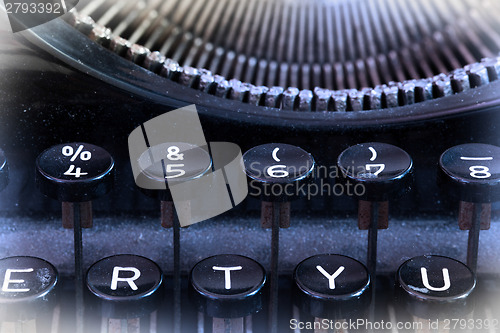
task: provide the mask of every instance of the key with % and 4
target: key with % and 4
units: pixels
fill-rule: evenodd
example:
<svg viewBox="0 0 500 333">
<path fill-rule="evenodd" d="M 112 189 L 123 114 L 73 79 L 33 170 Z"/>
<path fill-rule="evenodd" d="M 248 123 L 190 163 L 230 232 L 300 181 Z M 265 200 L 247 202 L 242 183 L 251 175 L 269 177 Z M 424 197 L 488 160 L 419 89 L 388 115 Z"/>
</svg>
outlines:
<svg viewBox="0 0 500 333">
<path fill-rule="evenodd" d="M 113 178 L 114 162 L 110 154 L 102 148 L 91 144 L 78 142 L 55 145 L 42 152 L 37 159 L 37 183 L 42 192 L 48 196 L 57 198 L 64 202 L 84 202 L 100 196 L 105 193 L 110 189 L 113 182 Z"/>
<path fill-rule="evenodd" d="M 82 226 L 91 226 L 91 208 L 90 201 L 102 196 L 111 190 L 114 182 L 114 161 L 110 154 L 102 148 L 88 143 L 74 142 L 59 144 L 48 148 L 39 155 L 36 162 L 36 183 L 41 192 L 47 196 L 63 202 L 63 226 L 68 227 L 73 227 L 73 203 L 77 203 L 81 211 L 79 215 L 82 221 Z"/>
<path fill-rule="evenodd" d="M 74 162 L 78 157 L 83 161 L 87 161 L 91 159 L 92 155 L 90 151 L 83 151 L 85 145 L 79 145 L 75 152 L 73 146 L 64 146 L 62 149 L 62 155 L 67 157 L 71 157 L 69 161 Z M 80 166 L 75 169 L 75 165 L 71 164 L 66 172 L 64 172 L 64 175 L 69 176 L 73 176 L 76 178 L 89 174 L 82 171 Z"/>
</svg>

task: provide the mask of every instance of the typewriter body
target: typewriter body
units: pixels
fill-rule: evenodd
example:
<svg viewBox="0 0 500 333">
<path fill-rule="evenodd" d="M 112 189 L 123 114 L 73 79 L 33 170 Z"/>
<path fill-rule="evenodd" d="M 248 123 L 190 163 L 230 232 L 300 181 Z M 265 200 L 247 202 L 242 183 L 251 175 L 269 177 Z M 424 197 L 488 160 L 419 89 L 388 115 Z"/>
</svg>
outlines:
<svg viewBox="0 0 500 333">
<path fill-rule="evenodd" d="M 30 305 L 21 305 L 17 315 L 2 309 L 0 332 L 67 332 L 76 330 L 95 332 L 327 332 L 335 326 L 319 327 L 323 316 L 307 313 L 297 300 L 293 273 L 299 263 L 313 255 L 338 254 L 367 265 L 368 231 L 358 228 L 359 198 L 329 193 L 324 188 L 309 198 L 301 197 L 289 202 L 290 226 L 279 230 L 279 241 L 275 229 L 261 226 L 261 199 L 249 197 L 228 212 L 185 228 L 163 228 L 160 222 L 160 201 L 143 194 L 135 184 L 129 159 L 128 136 L 134 129 L 153 118 L 189 104 L 196 104 L 206 142 L 234 142 L 245 152 L 264 143 L 292 144 L 310 153 L 317 166 L 336 167 L 339 155 L 349 147 L 368 142 L 388 143 L 405 150 L 413 161 L 412 183 L 403 195 L 388 199 L 388 227 L 378 232 L 372 299 L 358 318 L 367 318 L 376 327 L 358 326 L 354 331 L 425 332 L 433 322 L 399 304 L 396 271 L 408 259 L 426 255 L 444 256 L 467 264 L 469 231 L 459 229 L 460 196 L 439 183 L 440 157 L 447 149 L 470 142 L 500 146 L 500 59 L 500 26 L 493 18 L 500 10 L 497 3 L 465 1 L 415 4 L 410 1 L 315 1 L 305 5 L 297 1 L 144 1 L 135 3 L 91 0 L 80 3 L 70 14 L 25 32 L 12 34 L 4 21 L 1 34 L 0 79 L 0 146 L 8 162 L 8 184 L 0 194 L 0 258 L 21 256 L 41 258 L 54 265 L 59 275 L 56 297 L 41 315 Z M 162 296 L 153 310 L 138 315 L 114 316 L 84 288 L 80 306 L 75 304 L 74 229 L 62 227 L 61 202 L 41 194 L 34 179 L 38 155 L 54 145 L 82 142 L 102 147 L 114 158 L 115 181 L 112 191 L 92 201 L 93 225 L 83 229 L 81 268 L 85 274 L 93 264 L 106 257 L 127 254 L 148 258 L 163 271 Z M 252 258 L 265 269 L 267 279 L 262 290 L 262 306 L 254 313 L 232 318 L 205 313 L 191 298 L 190 271 L 205 258 L 226 254 Z M 440 331 L 499 332 L 500 246 L 499 204 L 485 198 L 484 203 L 491 201 L 489 230 L 481 230 L 471 311 L 458 315 L 451 311 L 440 316 Z M 331 323 L 348 323 L 351 316 L 331 316 Z M 326 177 L 332 187 L 337 180 Z"/>
</svg>

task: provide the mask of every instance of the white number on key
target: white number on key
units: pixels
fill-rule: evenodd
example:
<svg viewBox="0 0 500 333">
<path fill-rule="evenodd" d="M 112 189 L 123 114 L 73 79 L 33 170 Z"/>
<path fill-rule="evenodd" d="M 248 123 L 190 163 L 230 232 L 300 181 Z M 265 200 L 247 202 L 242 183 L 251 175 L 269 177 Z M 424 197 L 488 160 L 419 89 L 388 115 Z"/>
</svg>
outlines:
<svg viewBox="0 0 500 333">
<path fill-rule="evenodd" d="M 167 164 L 166 167 L 166 173 L 170 173 L 177 172 L 177 174 L 170 176 L 165 176 L 166 179 L 168 179 L 180 177 L 186 174 L 185 170 L 181 169 L 186 165 L 182 164 Z M 175 169 L 178 168 L 180 169 Z"/>
<path fill-rule="evenodd" d="M 385 168 L 385 164 L 366 164 L 365 169 L 371 173 L 371 168 L 379 168 L 378 170 L 373 173 L 373 175 L 378 176 Z"/>
<path fill-rule="evenodd" d="M 286 165 L 276 165 L 269 167 L 267 170 L 268 175 L 271 177 L 276 178 L 283 178 L 289 176 L 289 173 L 286 169 Z"/>
<path fill-rule="evenodd" d="M 485 166 L 473 166 L 469 167 L 470 172 L 470 176 L 475 178 L 482 179 L 489 178 L 491 175 L 490 171 L 489 173 L 489 168 Z"/>
<path fill-rule="evenodd" d="M 79 167 L 76 168 L 76 170 L 75 169 L 75 165 L 70 165 L 70 166 L 66 172 L 64 172 L 64 175 L 71 176 L 75 176 L 73 177 L 78 178 L 81 176 L 87 175 L 89 173 L 83 172 L 81 172 L 81 168 Z M 74 173 L 73 170 L 75 170 L 75 171 Z"/>
</svg>

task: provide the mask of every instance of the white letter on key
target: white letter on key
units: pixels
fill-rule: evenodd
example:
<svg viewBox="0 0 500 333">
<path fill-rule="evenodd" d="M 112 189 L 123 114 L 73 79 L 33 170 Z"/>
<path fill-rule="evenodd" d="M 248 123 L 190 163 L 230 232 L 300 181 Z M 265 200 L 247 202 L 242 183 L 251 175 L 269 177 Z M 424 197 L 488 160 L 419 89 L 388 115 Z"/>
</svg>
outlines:
<svg viewBox="0 0 500 333">
<path fill-rule="evenodd" d="M 432 287 L 429 283 L 427 272 L 426 268 L 422 267 L 421 268 L 421 273 L 423 285 L 428 289 L 432 291 L 437 291 L 437 292 L 441 291 L 445 291 L 450 288 L 451 284 L 449 273 L 447 268 L 442 268 L 444 282 L 444 286 L 442 287 Z"/>
<path fill-rule="evenodd" d="M 231 287 L 230 271 L 235 270 L 241 270 L 242 268 L 242 266 L 229 267 L 223 267 L 213 266 L 212 268 L 215 272 L 215 270 L 224 271 L 225 273 L 225 289 L 229 290 Z"/>
<path fill-rule="evenodd" d="M 127 282 L 132 290 L 137 290 L 138 288 L 136 284 L 133 281 L 138 279 L 139 278 L 141 274 L 139 270 L 137 268 L 133 267 L 114 267 L 113 272 L 111 284 L 111 289 L 116 291 L 118 282 Z M 124 278 L 119 278 L 119 275 L 120 271 L 130 271 L 134 273 L 134 277 Z"/>
<path fill-rule="evenodd" d="M 321 273 L 328 279 L 329 283 L 329 289 L 335 289 L 335 278 L 339 276 L 343 271 L 345 268 L 344 266 L 340 266 L 337 270 L 333 275 L 331 275 L 327 272 L 319 265 L 316 266 L 316 267 L 320 273 Z"/>
<path fill-rule="evenodd" d="M 18 273 L 27 273 L 32 272 L 35 270 L 32 268 L 29 268 L 25 269 L 8 269 L 6 270 L 4 282 L 2 286 L 2 291 L 7 292 L 28 292 L 31 290 L 27 288 L 23 289 L 13 289 L 9 288 L 9 284 L 14 283 L 20 284 L 25 282 L 25 280 L 17 280 L 11 279 L 11 275 L 13 272 Z"/>
</svg>

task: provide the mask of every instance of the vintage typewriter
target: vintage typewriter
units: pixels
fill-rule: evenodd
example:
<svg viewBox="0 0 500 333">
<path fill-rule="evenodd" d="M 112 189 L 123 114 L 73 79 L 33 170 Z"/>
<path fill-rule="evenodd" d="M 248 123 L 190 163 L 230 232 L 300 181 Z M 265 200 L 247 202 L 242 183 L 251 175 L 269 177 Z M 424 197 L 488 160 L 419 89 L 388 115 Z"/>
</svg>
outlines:
<svg viewBox="0 0 500 333">
<path fill-rule="evenodd" d="M 489 0 L 310 0 L 141 0 L 137 1 L 81 0 L 76 7 L 61 17 L 21 33 L 11 33 L 3 10 L 0 58 L 0 314 L 0 332 L 216 332 L 500 332 L 500 240 L 499 212 L 500 136 L 500 2 Z M 290 163 L 286 151 L 309 166 L 308 173 L 289 178 L 288 168 L 274 169 L 274 179 L 252 178 L 259 183 L 315 184 L 318 191 L 293 198 L 249 196 L 230 211 L 181 229 L 168 197 L 146 195 L 134 182 L 128 148 L 129 133 L 151 119 L 195 103 L 206 142 L 229 142 L 240 146 L 246 163 L 261 159 L 267 171 L 275 163 Z M 100 186 L 74 185 L 52 176 L 43 163 L 63 160 L 73 178 L 83 178 L 98 155 L 106 159 L 108 168 L 94 179 Z M 362 196 L 333 191 L 347 180 L 366 187 Z M 344 166 L 351 163 L 365 167 L 365 174 L 350 173 Z M 344 171 L 335 175 L 312 171 L 321 169 Z"/>
</svg>

